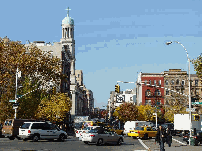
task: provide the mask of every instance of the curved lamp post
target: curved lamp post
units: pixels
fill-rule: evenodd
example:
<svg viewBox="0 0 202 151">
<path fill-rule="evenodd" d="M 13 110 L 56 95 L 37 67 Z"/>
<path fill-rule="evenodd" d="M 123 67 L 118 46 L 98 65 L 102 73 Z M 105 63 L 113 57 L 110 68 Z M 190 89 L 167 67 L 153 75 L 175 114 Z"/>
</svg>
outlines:
<svg viewBox="0 0 202 151">
<path fill-rule="evenodd" d="M 183 47 L 186 52 L 187 57 L 189 64 L 188 70 L 189 70 L 188 72 L 189 76 L 189 113 L 190 125 L 189 132 L 190 130 L 189 144 L 190 146 L 190 139 L 192 136 L 191 132 L 192 124 L 191 120 L 192 116 L 191 113 L 191 82 L 190 84 L 191 80 L 190 75 L 190 58 L 188 57 L 188 53 L 186 49 L 183 44 L 177 41 L 173 41 L 173 42 L 171 40 L 170 42 L 166 42 L 166 45 L 168 45 L 172 44 L 174 42 L 179 44 Z"/>
</svg>

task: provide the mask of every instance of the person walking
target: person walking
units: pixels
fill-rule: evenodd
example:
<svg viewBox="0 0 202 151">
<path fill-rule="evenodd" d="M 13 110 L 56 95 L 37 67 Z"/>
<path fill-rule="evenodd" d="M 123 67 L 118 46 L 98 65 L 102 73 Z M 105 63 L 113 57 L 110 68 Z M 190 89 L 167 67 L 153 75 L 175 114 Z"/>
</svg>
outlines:
<svg viewBox="0 0 202 151">
<path fill-rule="evenodd" d="M 168 127 L 166 130 L 167 137 L 166 142 L 167 143 L 170 148 L 171 146 L 172 140 L 172 136 L 171 131 Z"/>
<path fill-rule="evenodd" d="M 160 146 L 160 151 L 165 151 L 164 144 L 166 141 L 166 133 L 162 126 L 158 126 L 160 127 L 158 128 L 155 140 L 155 145 L 157 141 L 158 142 Z"/>
</svg>

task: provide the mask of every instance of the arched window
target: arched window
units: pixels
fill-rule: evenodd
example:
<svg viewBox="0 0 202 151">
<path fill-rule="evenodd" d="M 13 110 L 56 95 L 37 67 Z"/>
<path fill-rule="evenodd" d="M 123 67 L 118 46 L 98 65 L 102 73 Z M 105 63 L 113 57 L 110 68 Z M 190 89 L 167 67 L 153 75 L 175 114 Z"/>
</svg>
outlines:
<svg viewBox="0 0 202 151">
<path fill-rule="evenodd" d="M 168 84 L 168 80 L 166 78 L 165 83 L 167 86 Z"/>
<path fill-rule="evenodd" d="M 145 96 L 151 96 L 151 92 L 148 88 L 145 92 Z"/>
<path fill-rule="evenodd" d="M 171 81 L 172 86 L 174 83 L 175 83 L 173 78 Z"/>
<path fill-rule="evenodd" d="M 176 80 L 176 85 L 179 85 L 179 79 Z"/>
</svg>

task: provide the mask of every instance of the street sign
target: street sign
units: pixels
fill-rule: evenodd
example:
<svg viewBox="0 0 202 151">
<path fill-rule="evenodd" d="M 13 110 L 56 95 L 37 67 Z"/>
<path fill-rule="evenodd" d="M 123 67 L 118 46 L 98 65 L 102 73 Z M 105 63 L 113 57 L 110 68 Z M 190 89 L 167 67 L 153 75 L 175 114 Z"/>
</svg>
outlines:
<svg viewBox="0 0 202 151">
<path fill-rule="evenodd" d="M 9 102 L 15 102 L 17 100 L 9 100 Z"/>
<path fill-rule="evenodd" d="M 19 107 L 17 106 L 13 106 L 13 109 L 17 109 Z"/>
<path fill-rule="evenodd" d="M 19 106 L 19 103 L 14 103 L 13 106 Z"/>
<path fill-rule="evenodd" d="M 116 96 L 116 103 L 124 103 L 125 101 L 125 95 L 120 95 L 122 94 Z"/>
<path fill-rule="evenodd" d="M 189 112 L 195 112 L 195 108 L 186 108 L 186 111 Z"/>
<path fill-rule="evenodd" d="M 192 102 L 192 104 L 202 104 L 202 102 Z"/>
</svg>

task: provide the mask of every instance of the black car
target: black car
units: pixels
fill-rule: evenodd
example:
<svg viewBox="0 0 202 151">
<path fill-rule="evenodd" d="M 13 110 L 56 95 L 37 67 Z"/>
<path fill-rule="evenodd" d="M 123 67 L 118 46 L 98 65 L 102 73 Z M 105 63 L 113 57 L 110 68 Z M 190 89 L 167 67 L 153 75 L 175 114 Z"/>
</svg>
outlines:
<svg viewBox="0 0 202 151">
<path fill-rule="evenodd" d="M 176 135 L 176 134 L 174 130 L 174 124 L 172 123 L 165 123 L 160 125 L 165 129 L 169 128 L 171 132 L 172 135 Z"/>
</svg>

